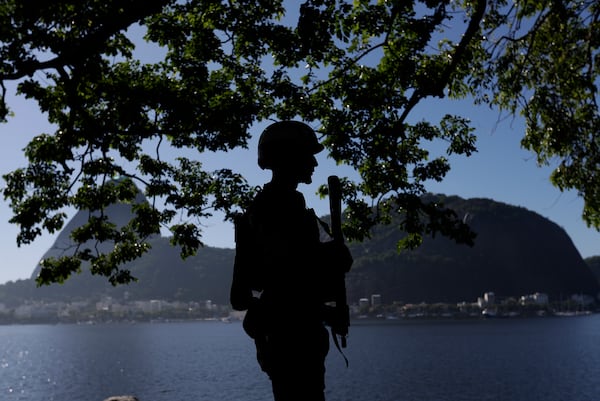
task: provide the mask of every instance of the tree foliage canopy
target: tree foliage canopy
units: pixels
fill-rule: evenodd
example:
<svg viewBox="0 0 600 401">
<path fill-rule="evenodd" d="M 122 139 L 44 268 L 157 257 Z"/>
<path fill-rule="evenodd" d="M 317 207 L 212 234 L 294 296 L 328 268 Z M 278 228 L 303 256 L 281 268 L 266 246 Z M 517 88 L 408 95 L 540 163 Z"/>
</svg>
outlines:
<svg viewBox="0 0 600 401">
<path fill-rule="evenodd" d="M 576 189 L 585 201 L 583 217 L 589 225 L 600 228 L 600 123 L 597 94 L 600 35 L 600 5 L 597 1 L 497 0 L 307 0 L 303 2 L 224 0 L 4 0 L 0 5 L 0 120 L 10 118 L 6 82 L 16 81 L 19 94 L 36 101 L 57 131 L 37 135 L 24 150 L 30 164 L 4 176 L 7 185 L 3 192 L 13 210 L 12 222 L 19 226 L 18 244 L 28 244 L 45 231 L 53 232 L 63 227 L 66 206 L 90 211 L 89 223 L 73 234 L 77 247 L 60 259 L 44 261 L 39 284 L 65 280 L 86 261 L 94 273 L 107 276 L 114 284 L 133 279 L 122 264 L 148 251 L 146 239 L 168 225 L 186 257 L 202 245 L 199 221 L 218 209 L 229 218 L 249 201 L 252 192 L 242 175 L 229 169 L 206 171 L 198 160 L 180 156 L 175 162 L 162 160 L 160 150 L 167 146 L 201 152 L 224 151 L 247 146 L 250 126 L 266 119 L 301 119 L 315 125 L 332 158 L 357 170 L 360 181 L 345 180 L 347 212 L 346 235 L 361 240 L 375 223 L 390 223 L 390 213 L 402 212 L 399 228 L 409 233 L 401 246 L 417 246 L 423 234 L 440 234 L 469 243 L 473 235 L 450 209 L 423 201 L 426 180 L 442 180 L 450 167 L 447 156 L 433 156 L 427 151 L 429 142 L 446 142 L 447 154 L 469 155 L 475 151 L 475 135 L 467 116 L 445 115 L 438 121 L 415 121 L 409 117 L 417 104 L 431 97 L 469 98 L 524 116 L 527 125 L 522 144 L 536 153 L 541 164 L 559 160 L 551 179 L 561 189 Z M 128 32 L 135 25 L 146 31 L 145 40 L 161 47 L 165 54 L 157 63 L 138 59 Z M 136 216 L 124 227 L 116 227 L 103 212 L 114 202 L 131 202 Z M 139 184 L 151 201 L 147 204 L 133 204 Z M 115 243 L 111 253 L 96 252 L 96 242 Z M 182 210 L 189 218 L 173 220 Z"/>
</svg>

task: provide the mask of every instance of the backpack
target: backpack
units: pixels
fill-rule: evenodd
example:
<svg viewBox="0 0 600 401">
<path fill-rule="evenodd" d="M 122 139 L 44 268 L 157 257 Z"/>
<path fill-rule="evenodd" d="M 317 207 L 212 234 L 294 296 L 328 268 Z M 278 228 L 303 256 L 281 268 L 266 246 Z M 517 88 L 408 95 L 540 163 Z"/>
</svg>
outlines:
<svg viewBox="0 0 600 401">
<path fill-rule="evenodd" d="M 262 278 L 263 274 L 259 271 L 260 265 L 257 260 L 254 231 L 250 221 L 250 217 L 248 212 L 238 213 L 234 218 L 235 244 L 235 253 L 232 282 L 230 294 L 230 301 L 233 309 L 240 311 L 248 310 L 250 306 L 254 303 L 253 291 L 262 291 Z"/>
</svg>

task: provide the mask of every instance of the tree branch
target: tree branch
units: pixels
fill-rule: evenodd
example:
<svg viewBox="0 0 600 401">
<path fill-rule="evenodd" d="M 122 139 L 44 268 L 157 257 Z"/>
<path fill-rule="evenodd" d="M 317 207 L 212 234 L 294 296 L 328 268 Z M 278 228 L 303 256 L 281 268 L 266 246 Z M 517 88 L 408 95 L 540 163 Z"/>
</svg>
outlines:
<svg viewBox="0 0 600 401">
<path fill-rule="evenodd" d="M 426 91 L 422 88 L 417 88 L 412 94 L 400 118 L 400 123 L 404 122 L 414 107 L 424 98 L 428 96 L 436 96 L 443 97 L 443 90 L 447 85 L 453 72 L 454 72 L 465 53 L 468 46 L 470 44 L 480 28 L 480 24 L 485 14 L 487 4 L 487 0 L 477 0 L 474 8 L 474 12 L 458 46 L 456 47 L 450 63 L 445 69 L 438 80 Z"/>
<path fill-rule="evenodd" d="M 97 52 L 99 45 L 105 42 L 112 36 L 119 32 L 124 30 L 133 24 L 157 12 L 170 2 L 167 0 L 132 0 L 127 4 L 123 5 L 124 11 L 120 13 L 106 15 L 103 20 L 96 21 L 97 29 L 86 36 L 78 38 L 70 43 L 68 42 L 63 43 L 62 50 L 56 57 L 42 62 L 35 60 L 26 60 L 19 69 L 9 74 L 0 74 L 0 81 L 11 80 L 17 80 L 26 76 L 31 76 L 37 71 L 47 69 L 58 69 L 66 65 L 77 64 L 77 61 L 84 59 Z"/>
</svg>

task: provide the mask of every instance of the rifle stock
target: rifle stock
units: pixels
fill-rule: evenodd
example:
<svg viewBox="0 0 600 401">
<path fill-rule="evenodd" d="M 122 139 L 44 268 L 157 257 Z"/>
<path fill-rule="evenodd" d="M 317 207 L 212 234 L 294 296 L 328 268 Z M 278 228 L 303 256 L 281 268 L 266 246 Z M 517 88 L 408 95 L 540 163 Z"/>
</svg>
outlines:
<svg viewBox="0 0 600 401">
<path fill-rule="evenodd" d="M 341 345 L 344 349 L 347 345 L 346 338 L 350 324 L 349 319 L 349 308 L 347 304 L 345 281 L 345 272 L 339 270 L 339 278 L 336 283 L 335 294 L 335 308 L 337 327 L 334 327 L 334 331 L 341 337 Z M 341 183 L 337 176 L 333 175 L 328 177 L 329 200 L 330 204 L 331 231 L 333 240 L 343 243 L 344 241 L 341 225 Z"/>
</svg>

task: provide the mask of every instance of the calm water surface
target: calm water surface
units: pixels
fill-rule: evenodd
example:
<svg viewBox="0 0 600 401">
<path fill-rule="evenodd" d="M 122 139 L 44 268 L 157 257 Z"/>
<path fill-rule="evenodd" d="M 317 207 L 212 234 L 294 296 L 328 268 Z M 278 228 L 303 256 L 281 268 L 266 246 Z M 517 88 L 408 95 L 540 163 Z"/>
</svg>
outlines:
<svg viewBox="0 0 600 401">
<path fill-rule="evenodd" d="M 327 401 L 600 401 L 600 315 L 582 317 L 441 322 L 356 323 L 351 329 L 347 354 L 351 365 L 346 369 L 343 359 L 333 347 L 328 358 L 327 373 Z M 110 395 L 135 394 L 143 401 L 240 401 L 271 400 L 270 384 L 256 364 L 252 342 L 245 336 L 239 323 L 191 322 L 190 323 L 32 326 L 0 326 L 0 400 L 22 400 L 101 401 Z"/>
</svg>

